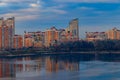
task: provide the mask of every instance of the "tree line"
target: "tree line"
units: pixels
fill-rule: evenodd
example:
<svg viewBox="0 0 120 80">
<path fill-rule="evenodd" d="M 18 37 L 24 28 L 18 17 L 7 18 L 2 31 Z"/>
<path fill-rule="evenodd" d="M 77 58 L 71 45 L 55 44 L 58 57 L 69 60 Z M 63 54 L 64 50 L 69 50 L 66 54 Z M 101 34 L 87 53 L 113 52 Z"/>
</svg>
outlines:
<svg viewBox="0 0 120 80">
<path fill-rule="evenodd" d="M 81 41 L 77 41 L 73 42 L 71 41 L 62 43 L 58 45 L 56 45 L 50 46 L 50 50 L 52 51 L 61 52 L 59 51 L 65 52 L 69 52 L 74 51 L 72 52 L 86 51 L 120 51 L 120 40 L 105 40 L 91 41 L 92 42 L 82 40 Z"/>
</svg>

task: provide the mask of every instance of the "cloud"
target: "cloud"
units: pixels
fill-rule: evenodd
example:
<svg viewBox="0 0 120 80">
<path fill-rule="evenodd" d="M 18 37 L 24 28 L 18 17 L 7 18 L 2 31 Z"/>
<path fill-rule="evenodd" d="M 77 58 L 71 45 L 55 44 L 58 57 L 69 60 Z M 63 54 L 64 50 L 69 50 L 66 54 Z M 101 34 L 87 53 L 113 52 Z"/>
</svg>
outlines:
<svg viewBox="0 0 120 80">
<path fill-rule="evenodd" d="M 57 9 L 51 9 L 51 11 L 59 14 L 66 14 L 67 12 L 63 10 Z"/>
<path fill-rule="evenodd" d="M 102 15 L 109 12 L 104 11 L 94 11 L 95 14 L 102 14 Z"/>
<path fill-rule="evenodd" d="M 26 15 L 22 15 L 18 13 L 9 13 L 2 16 L 8 17 L 15 16 L 16 20 L 19 21 L 24 21 L 29 20 L 27 21 L 31 20 L 35 20 L 38 16 L 39 18 L 39 15 L 29 15 L 31 14 Z"/>
<path fill-rule="evenodd" d="M 62 3 L 66 2 L 70 2 L 81 3 L 118 3 L 119 2 L 120 4 L 120 0 L 55 0 L 53 1 L 60 2 L 64 2 Z"/>
<path fill-rule="evenodd" d="M 68 12 L 66 11 L 61 9 L 61 6 L 51 6 L 53 7 L 48 7 L 42 10 L 42 12 L 50 12 L 60 14 L 66 14 Z"/>
<path fill-rule="evenodd" d="M 51 16 L 50 15 L 55 13 L 56 14 L 66 14 L 66 11 L 65 11 L 61 9 L 63 6 L 52 6 L 46 7 L 48 6 L 44 7 L 43 3 L 44 5 L 44 2 L 36 0 L 36 2 L 29 3 L 28 5 L 24 5 L 27 7 L 20 7 L 22 6 L 26 3 L 23 3 L 19 5 L 17 5 L 21 8 L 17 8 L 16 11 L 14 11 L 15 9 L 13 8 L 16 8 L 16 5 L 12 5 L 12 7 L 8 8 L 10 11 L 3 13 L 0 14 L 0 17 L 14 17 L 12 16 L 16 17 L 17 22 L 18 21 L 24 21 L 29 20 L 27 21 L 32 20 L 36 20 L 40 18 L 44 18 L 41 16 L 47 17 Z M 12 0 L 12 2 L 18 2 L 20 1 Z M 6 3 L 10 1 L 9 0 L 5 0 L 4 3 L 6 1 Z M 45 14 L 50 13 L 47 15 Z M 5 12 L 5 9 L 4 10 Z"/>
<path fill-rule="evenodd" d="M 58 6 L 45 7 L 47 8 L 43 9 L 43 12 L 50 12 L 60 14 L 66 14 L 68 12 L 64 10 L 63 10 L 65 6 L 66 5 L 57 5 Z"/>
<path fill-rule="evenodd" d="M 10 13 L 2 14 L 1 13 L 1 17 L 14 17 L 12 16 L 16 17 L 16 20 L 19 21 L 32 20 L 36 19 L 41 15 L 37 14 L 39 13 L 39 9 L 37 8 L 28 8 L 26 9 L 20 9 L 16 11 Z"/>
<path fill-rule="evenodd" d="M 1 2 L 0 5 L 0 7 L 6 6 L 7 4 L 8 3 Z"/>
<path fill-rule="evenodd" d="M 29 5 L 32 7 L 39 7 L 39 5 L 37 4 L 36 4 L 33 3 Z"/>
<path fill-rule="evenodd" d="M 45 3 L 44 2 L 40 0 L 36 0 L 36 2 L 34 2 L 30 3 L 30 6 L 33 7 L 43 7 L 43 6 Z"/>
<path fill-rule="evenodd" d="M 0 17 L 5 17 L 5 18 L 9 17 L 13 17 L 13 15 L 16 19 L 16 21 L 24 22 L 25 21 L 33 21 L 41 19 L 50 19 L 53 17 L 49 17 L 54 14 L 53 18 L 54 17 L 56 17 L 60 15 L 65 14 L 68 12 L 64 10 L 63 9 L 64 6 L 62 5 L 56 5 L 58 6 L 54 5 L 48 5 L 46 6 L 47 3 L 42 0 L 0 0 L 0 8 L 1 6 L 3 7 L 0 13 Z"/>
<path fill-rule="evenodd" d="M 83 6 L 81 7 L 80 7 L 77 9 L 84 10 L 93 10 L 95 8 Z"/>
<path fill-rule="evenodd" d="M 4 5 L 5 6 L 9 6 L 7 8 L 2 10 L 3 11 L 5 11 L 5 12 L 6 13 L 1 13 L 0 16 L 3 17 L 14 17 L 12 16 L 16 17 L 17 22 L 18 21 L 33 20 L 38 18 L 39 16 L 40 11 L 39 7 L 42 6 L 43 2 L 39 0 L 40 1 L 36 0 L 0 0 L 1 4 L 0 2 L 0 6 L 4 7 L 2 6 Z M 6 11 L 7 10 L 9 9 L 9 11 Z M 16 3 L 18 4 L 15 4 Z"/>
<path fill-rule="evenodd" d="M 34 2 L 36 0 L 0 0 L 0 2 L 11 3 L 15 3 L 28 2 Z"/>
</svg>

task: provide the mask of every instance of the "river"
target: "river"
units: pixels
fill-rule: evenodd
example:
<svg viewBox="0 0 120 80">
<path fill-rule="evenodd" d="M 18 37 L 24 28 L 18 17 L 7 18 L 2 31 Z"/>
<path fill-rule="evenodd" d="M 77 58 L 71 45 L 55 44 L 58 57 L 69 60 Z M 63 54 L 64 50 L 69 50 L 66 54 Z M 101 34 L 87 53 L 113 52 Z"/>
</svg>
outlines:
<svg viewBox="0 0 120 80">
<path fill-rule="evenodd" d="M 82 58 L 78 56 L 80 55 L 73 55 L 67 56 L 69 55 L 62 55 L 52 56 L 48 55 L 50 56 L 46 56 L 30 57 L 12 58 L 1 58 L 0 61 L 0 80 L 120 80 L 120 64 L 119 60 L 111 61 L 106 61 L 98 60 L 91 58 Z"/>
</svg>

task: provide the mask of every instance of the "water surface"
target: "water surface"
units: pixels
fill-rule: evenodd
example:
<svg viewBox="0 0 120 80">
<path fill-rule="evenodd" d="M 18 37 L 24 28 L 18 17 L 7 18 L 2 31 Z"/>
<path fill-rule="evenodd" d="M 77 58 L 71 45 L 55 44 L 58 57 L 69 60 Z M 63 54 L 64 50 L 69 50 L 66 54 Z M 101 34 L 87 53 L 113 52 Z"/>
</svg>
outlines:
<svg viewBox="0 0 120 80">
<path fill-rule="evenodd" d="M 89 58 L 90 59 L 82 59 L 77 55 L 76 57 L 75 55 L 69 56 L 64 55 L 60 56 L 48 56 L 30 57 L 16 58 L 10 59 L 6 59 L 4 58 L 0 59 L 0 80 L 120 80 L 120 63 L 118 60 L 117 62 L 115 61 L 111 62 L 107 61 L 94 60 Z"/>
</svg>

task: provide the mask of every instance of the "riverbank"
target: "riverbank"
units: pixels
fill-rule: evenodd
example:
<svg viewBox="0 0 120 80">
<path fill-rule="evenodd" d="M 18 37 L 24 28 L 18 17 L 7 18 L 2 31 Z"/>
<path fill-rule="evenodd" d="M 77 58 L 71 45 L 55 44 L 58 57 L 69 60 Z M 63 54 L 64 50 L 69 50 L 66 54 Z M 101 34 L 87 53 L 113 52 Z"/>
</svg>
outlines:
<svg viewBox="0 0 120 80">
<path fill-rule="evenodd" d="M 31 51 L 27 50 L 29 51 L 19 50 L 21 51 L 0 51 L 0 56 L 5 55 L 28 55 L 35 54 L 33 55 L 38 54 L 120 54 L 120 51 L 87 51 L 73 52 L 74 51 L 66 52 L 60 52 L 46 51 L 38 51 L 40 50 L 36 51 Z"/>
<path fill-rule="evenodd" d="M 73 57 L 76 56 L 80 57 L 82 59 L 88 59 L 89 60 L 93 59 L 97 59 L 100 60 L 98 59 L 103 60 L 116 60 L 114 59 L 120 60 L 120 51 L 96 51 L 82 52 L 83 51 L 79 52 L 56 52 L 42 51 L 30 51 L 32 52 L 28 51 L 30 52 L 26 51 L 28 52 L 24 51 L 14 51 L 8 52 L 6 51 L 0 54 L 0 58 L 14 58 L 29 57 L 34 57 L 43 56 L 41 57 L 46 56 L 67 56 L 65 55 Z"/>
</svg>

